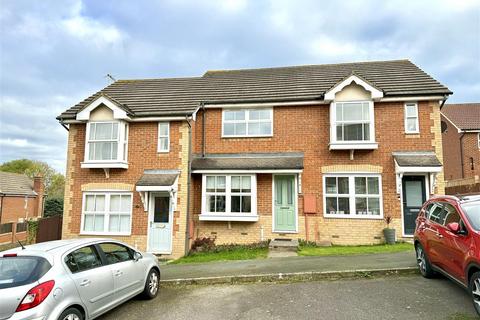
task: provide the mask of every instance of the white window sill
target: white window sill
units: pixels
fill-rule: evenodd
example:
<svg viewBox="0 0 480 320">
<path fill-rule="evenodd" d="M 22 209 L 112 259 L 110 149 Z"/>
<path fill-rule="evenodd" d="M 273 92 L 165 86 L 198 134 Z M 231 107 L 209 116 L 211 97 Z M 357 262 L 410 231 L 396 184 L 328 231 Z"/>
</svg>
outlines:
<svg viewBox="0 0 480 320">
<path fill-rule="evenodd" d="M 128 169 L 128 163 L 123 161 L 86 161 L 81 163 L 81 168 L 117 168 Z"/>
<path fill-rule="evenodd" d="M 258 215 L 250 215 L 228 214 L 207 214 L 203 213 L 199 215 L 199 220 L 202 221 L 230 221 L 251 222 L 256 222 L 260 219 Z"/>
<path fill-rule="evenodd" d="M 324 214 L 324 218 L 343 219 L 351 219 L 366 220 L 364 219 L 371 220 L 382 220 L 383 218 L 383 216 L 373 215 L 365 215 L 347 214 Z"/>
<path fill-rule="evenodd" d="M 329 147 L 330 150 L 369 150 L 378 149 L 378 143 L 376 142 L 353 141 L 351 141 L 345 142 L 341 141 L 343 142 L 330 142 Z"/>
<path fill-rule="evenodd" d="M 253 138 L 271 138 L 274 136 L 271 134 L 267 135 L 250 135 L 232 136 L 228 136 L 222 135 L 222 138 L 229 139 L 233 139 L 240 138 L 238 139 Z"/>
<path fill-rule="evenodd" d="M 82 231 L 81 230 L 80 235 L 97 236 L 131 236 L 131 232 L 94 232 L 86 231 Z"/>
<path fill-rule="evenodd" d="M 412 132 L 414 131 L 410 132 L 405 132 L 405 134 L 410 135 L 416 135 L 421 133 L 418 131 Z"/>
</svg>

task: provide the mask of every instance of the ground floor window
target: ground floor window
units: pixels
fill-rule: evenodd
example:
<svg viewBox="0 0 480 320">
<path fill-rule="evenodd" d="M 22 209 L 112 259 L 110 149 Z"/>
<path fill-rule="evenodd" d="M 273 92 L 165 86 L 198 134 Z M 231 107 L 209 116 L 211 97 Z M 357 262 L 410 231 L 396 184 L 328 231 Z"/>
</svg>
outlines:
<svg viewBox="0 0 480 320">
<path fill-rule="evenodd" d="M 256 215 L 256 175 L 212 175 L 208 174 L 203 176 L 202 183 L 202 214 L 235 214 Z"/>
<path fill-rule="evenodd" d="M 329 174 L 324 176 L 323 182 L 324 184 L 324 209 L 325 216 L 336 217 L 369 218 L 379 218 L 383 217 L 381 186 L 381 176 L 374 174 Z"/>
<path fill-rule="evenodd" d="M 131 230 L 132 202 L 132 194 L 124 192 L 87 192 L 83 195 L 82 218 L 82 228 L 81 232 L 87 234 L 111 234 L 126 235 L 130 234 Z"/>
</svg>

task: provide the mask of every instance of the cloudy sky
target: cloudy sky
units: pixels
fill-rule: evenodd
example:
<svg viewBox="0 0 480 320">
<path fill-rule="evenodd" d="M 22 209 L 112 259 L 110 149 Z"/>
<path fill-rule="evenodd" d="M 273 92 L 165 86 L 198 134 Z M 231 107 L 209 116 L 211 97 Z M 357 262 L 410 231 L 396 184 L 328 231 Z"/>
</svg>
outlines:
<svg viewBox="0 0 480 320">
<path fill-rule="evenodd" d="M 37 159 L 48 162 L 58 170 L 64 173 L 67 132 L 56 122 L 55 117 L 62 111 L 108 84 L 105 74 L 110 73 L 117 79 L 163 77 L 197 76 L 209 69 L 226 69 L 408 58 L 451 89 L 454 93 L 449 102 L 480 102 L 480 0 L 384 1 L 325 1 L 307 0 L 283 1 L 211 0 L 118 1 L 44 0 L 40 1 L 0 0 L 0 162 L 21 158 Z"/>
</svg>

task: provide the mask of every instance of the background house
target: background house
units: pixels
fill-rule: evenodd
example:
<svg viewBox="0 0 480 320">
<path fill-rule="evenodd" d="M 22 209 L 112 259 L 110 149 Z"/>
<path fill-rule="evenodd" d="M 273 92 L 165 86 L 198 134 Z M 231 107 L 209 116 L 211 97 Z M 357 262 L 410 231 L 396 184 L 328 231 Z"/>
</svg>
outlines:
<svg viewBox="0 0 480 320">
<path fill-rule="evenodd" d="M 463 104 L 445 104 L 441 111 L 444 161 L 445 178 L 447 182 L 447 193 L 451 193 L 480 191 L 480 103 L 467 103 Z"/>
<path fill-rule="evenodd" d="M 24 240 L 26 235 L 25 231 L 26 226 L 23 222 L 28 219 L 42 217 L 43 213 L 45 197 L 43 179 L 40 177 L 36 177 L 32 180 L 25 175 L 6 172 L 0 172 L 0 243 L 6 242 L 10 242 L 13 234 L 17 232 L 17 239 Z"/>
</svg>

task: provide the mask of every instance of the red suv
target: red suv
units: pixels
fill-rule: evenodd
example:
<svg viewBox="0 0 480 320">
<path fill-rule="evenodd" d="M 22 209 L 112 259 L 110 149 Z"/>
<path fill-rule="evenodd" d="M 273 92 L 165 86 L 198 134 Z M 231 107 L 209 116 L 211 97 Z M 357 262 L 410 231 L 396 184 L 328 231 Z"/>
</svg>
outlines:
<svg viewBox="0 0 480 320">
<path fill-rule="evenodd" d="M 480 195 L 470 195 L 468 196 L 438 196 L 430 199 L 423 206 L 417 218 L 414 237 L 417 262 L 421 274 L 427 278 L 433 277 L 437 272 L 443 274 L 469 291 L 471 295 L 475 309 L 480 315 Z"/>
</svg>

